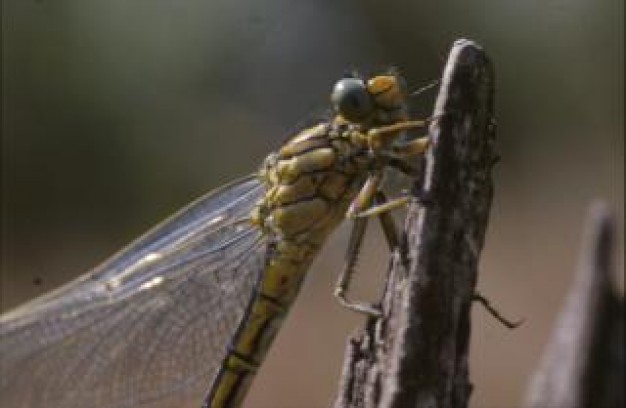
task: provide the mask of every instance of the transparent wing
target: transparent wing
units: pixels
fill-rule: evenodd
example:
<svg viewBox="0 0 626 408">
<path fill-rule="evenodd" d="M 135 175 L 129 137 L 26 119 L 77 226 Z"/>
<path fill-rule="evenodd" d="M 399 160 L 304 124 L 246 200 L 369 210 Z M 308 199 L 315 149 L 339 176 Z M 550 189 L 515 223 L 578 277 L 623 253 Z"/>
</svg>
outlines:
<svg viewBox="0 0 626 408">
<path fill-rule="evenodd" d="M 262 186 L 252 175 L 204 196 L 150 231 L 91 272 L 49 294 L 24 305 L 0 317 L 0 399 L 3 408 L 124 408 L 137 407 L 148 408 L 199 407 L 215 376 L 229 342 L 241 319 L 265 261 L 265 243 L 260 231 L 249 223 L 250 210 L 265 191 Z"/>
</svg>

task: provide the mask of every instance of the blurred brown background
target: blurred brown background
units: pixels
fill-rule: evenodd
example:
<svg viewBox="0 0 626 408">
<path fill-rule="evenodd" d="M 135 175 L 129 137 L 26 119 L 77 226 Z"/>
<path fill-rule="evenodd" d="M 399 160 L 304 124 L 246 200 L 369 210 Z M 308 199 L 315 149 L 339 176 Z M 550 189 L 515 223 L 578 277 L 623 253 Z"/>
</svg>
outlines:
<svg viewBox="0 0 626 408">
<path fill-rule="evenodd" d="M 392 66 L 399 68 L 413 89 L 438 78 L 452 41 L 462 36 L 479 41 L 487 50 L 496 65 L 500 164 L 495 170 L 496 193 L 478 287 L 508 316 L 526 318 L 526 323 L 513 333 L 500 326 L 480 308 L 475 308 L 472 347 L 473 407 L 518 407 L 529 373 L 533 370 L 572 277 L 584 214 L 590 200 L 603 196 L 616 210 L 620 227 L 623 223 L 624 183 L 623 0 L 482 1 L 386 1 L 188 0 L 180 1 L 8 0 L 2 2 L 2 233 L 1 306 L 4 311 L 89 269 L 167 215 L 204 192 L 256 169 L 259 162 L 301 123 L 325 111 L 332 82 L 353 67 L 366 73 Z M 311 271 L 300 297 L 256 381 L 246 406 L 253 408 L 315 408 L 328 406 L 334 394 L 346 338 L 363 319 L 341 308 L 331 295 L 348 237 L 344 228 L 333 237 Z M 362 262 L 360 297 L 375 298 L 387 257 L 378 231 L 372 230 Z M 413 101 L 415 112 L 426 116 L 431 109 L 429 96 Z M 617 281 L 623 286 L 623 230 L 621 226 Z"/>
</svg>

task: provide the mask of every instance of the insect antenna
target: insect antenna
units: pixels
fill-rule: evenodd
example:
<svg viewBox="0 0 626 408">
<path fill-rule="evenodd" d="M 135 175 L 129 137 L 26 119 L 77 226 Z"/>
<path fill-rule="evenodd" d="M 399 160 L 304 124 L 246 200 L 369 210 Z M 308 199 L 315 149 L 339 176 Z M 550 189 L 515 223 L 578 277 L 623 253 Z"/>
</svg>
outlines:
<svg viewBox="0 0 626 408">
<path fill-rule="evenodd" d="M 440 84 L 441 80 L 437 79 L 420 88 L 416 90 L 409 93 L 409 97 L 414 97 L 419 95 L 427 91 Z"/>
</svg>

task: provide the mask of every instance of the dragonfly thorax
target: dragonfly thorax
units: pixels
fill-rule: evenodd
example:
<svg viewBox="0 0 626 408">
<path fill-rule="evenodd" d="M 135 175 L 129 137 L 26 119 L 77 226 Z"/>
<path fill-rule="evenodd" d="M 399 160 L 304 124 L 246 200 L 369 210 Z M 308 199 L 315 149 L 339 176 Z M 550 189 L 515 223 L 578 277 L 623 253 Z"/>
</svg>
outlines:
<svg viewBox="0 0 626 408">
<path fill-rule="evenodd" d="M 287 240 L 319 246 L 331 230 L 335 228 L 345 216 L 346 209 L 357 193 L 366 175 L 370 159 L 366 138 L 354 126 L 336 121 L 319 125 L 304 130 L 291 139 L 276 153 L 269 155 L 264 162 L 260 175 L 268 191 L 257 207 L 258 213 L 255 217 L 266 231 Z"/>
</svg>

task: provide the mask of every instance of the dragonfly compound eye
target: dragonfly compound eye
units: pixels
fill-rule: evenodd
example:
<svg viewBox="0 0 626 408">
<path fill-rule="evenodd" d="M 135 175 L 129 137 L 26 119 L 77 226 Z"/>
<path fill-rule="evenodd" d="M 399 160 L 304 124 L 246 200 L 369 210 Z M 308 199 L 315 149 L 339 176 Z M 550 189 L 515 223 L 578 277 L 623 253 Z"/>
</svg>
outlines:
<svg viewBox="0 0 626 408">
<path fill-rule="evenodd" d="M 351 122 L 359 122 L 367 117 L 371 114 L 374 108 L 374 102 L 367 89 L 366 85 L 362 80 L 355 78 L 344 78 L 335 84 L 331 97 L 331 101 L 335 111 L 347 120 Z"/>
</svg>

